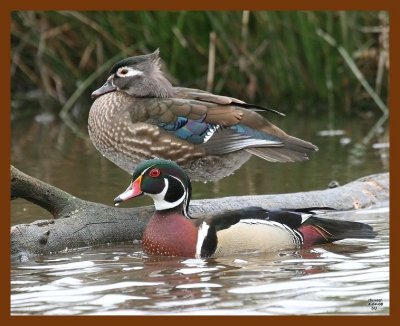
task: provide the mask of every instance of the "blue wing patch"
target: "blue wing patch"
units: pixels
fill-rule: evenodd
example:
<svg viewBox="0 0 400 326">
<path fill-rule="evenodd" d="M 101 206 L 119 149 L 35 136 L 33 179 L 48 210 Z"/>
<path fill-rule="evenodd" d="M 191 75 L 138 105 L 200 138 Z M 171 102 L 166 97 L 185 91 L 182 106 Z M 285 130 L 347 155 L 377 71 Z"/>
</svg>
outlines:
<svg viewBox="0 0 400 326">
<path fill-rule="evenodd" d="M 159 123 L 158 126 L 171 133 L 178 138 L 186 140 L 191 143 L 196 144 L 201 144 L 207 141 L 215 131 L 218 126 L 213 124 L 209 124 L 202 121 L 205 119 L 197 120 L 190 120 L 184 117 L 178 117 L 174 124 Z"/>
<path fill-rule="evenodd" d="M 206 123 L 203 118 L 199 120 L 190 120 L 184 117 L 178 117 L 174 124 L 158 123 L 158 126 L 171 133 L 176 137 L 187 141 L 193 144 L 202 144 L 207 142 L 220 127 L 219 125 Z M 228 127 L 227 129 L 231 130 L 234 134 L 241 135 L 242 139 L 248 139 L 262 140 L 268 142 L 271 146 L 275 141 L 277 146 L 281 144 L 280 139 L 277 137 L 248 127 L 240 123 L 236 125 Z M 262 144 L 257 141 L 258 146 Z"/>
</svg>

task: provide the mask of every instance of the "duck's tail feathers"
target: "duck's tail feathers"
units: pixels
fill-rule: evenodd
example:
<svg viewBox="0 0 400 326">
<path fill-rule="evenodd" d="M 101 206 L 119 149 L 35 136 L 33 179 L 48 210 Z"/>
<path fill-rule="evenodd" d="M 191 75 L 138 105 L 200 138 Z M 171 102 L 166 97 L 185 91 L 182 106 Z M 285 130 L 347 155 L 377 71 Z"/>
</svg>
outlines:
<svg viewBox="0 0 400 326">
<path fill-rule="evenodd" d="M 310 246 L 318 244 L 328 243 L 348 238 L 353 238 L 368 239 L 376 237 L 377 234 L 370 225 L 364 224 L 365 223 L 320 218 L 313 216 L 305 221 L 297 230 L 300 231 L 303 236 L 304 246 Z"/>
<path fill-rule="evenodd" d="M 292 136 L 288 136 L 288 137 L 282 140 L 282 147 L 257 147 L 247 148 L 246 151 L 263 159 L 273 162 L 288 162 L 303 161 L 308 159 L 310 154 L 311 154 L 318 150 L 318 147 L 309 142 L 300 139 Z"/>
</svg>

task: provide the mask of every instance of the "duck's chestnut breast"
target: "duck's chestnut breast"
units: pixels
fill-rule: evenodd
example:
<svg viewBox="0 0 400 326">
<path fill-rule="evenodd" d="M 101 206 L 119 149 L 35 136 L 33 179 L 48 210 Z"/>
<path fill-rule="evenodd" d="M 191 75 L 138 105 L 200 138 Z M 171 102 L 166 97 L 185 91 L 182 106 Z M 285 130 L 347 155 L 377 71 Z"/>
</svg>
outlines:
<svg viewBox="0 0 400 326">
<path fill-rule="evenodd" d="M 167 215 L 157 214 L 152 217 L 147 226 L 143 236 L 142 245 L 144 250 L 147 254 L 154 255 L 176 256 L 187 257 L 195 257 L 197 238 L 197 229 L 190 220 L 178 214 L 171 214 Z"/>
</svg>

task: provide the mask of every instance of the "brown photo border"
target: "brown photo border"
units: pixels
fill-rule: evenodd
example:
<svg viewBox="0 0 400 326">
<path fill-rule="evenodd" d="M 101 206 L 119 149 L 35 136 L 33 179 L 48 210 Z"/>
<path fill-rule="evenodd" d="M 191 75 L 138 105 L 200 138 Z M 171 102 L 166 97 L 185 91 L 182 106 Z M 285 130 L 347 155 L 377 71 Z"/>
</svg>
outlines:
<svg viewBox="0 0 400 326">
<path fill-rule="evenodd" d="M 72 323 L 107 325 L 114 320 L 110 318 L 118 318 L 118 322 L 127 323 L 137 323 L 164 325 L 173 324 L 187 325 L 208 323 L 219 324 L 240 324 L 247 323 L 264 324 L 273 322 L 336 325 L 343 322 L 369 324 L 394 323 L 399 317 L 400 308 L 399 299 L 399 264 L 396 250 L 400 249 L 399 238 L 391 233 L 390 248 L 391 259 L 390 264 L 390 316 L 384 316 L 249 316 L 92 316 L 10 316 L 10 203 L 8 199 L 10 195 L 10 176 L 9 172 L 10 158 L 10 104 L 11 98 L 10 75 L 10 37 L 11 12 L 21 10 L 208 10 L 381 10 L 388 11 L 390 16 L 390 94 L 389 107 L 391 112 L 390 121 L 390 172 L 391 194 L 397 194 L 399 183 L 399 143 L 396 123 L 400 122 L 399 115 L 399 97 L 395 96 L 399 89 L 400 62 L 399 39 L 400 11 L 398 1 L 392 0 L 365 0 L 361 1 L 353 0 L 339 0 L 333 1 L 307 0 L 299 1 L 283 0 L 272 2 L 251 0 L 230 2 L 204 0 L 199 2 L 176 0 L 164 1 L 160 0 L 144 1 L 110 1 L 98 0 L 93 2 L 78 0 L 39 0 L 33 1 L 13 0 L 4 0 L 0 2 L 1 64 L 1 97 L 0 141 L 2 156 L 0 160 L 1 200 L 1 207 L 3 223 L 1 239 L 2 256 L 6 263 L 1 270 L 1 281 L 0 318 L 2 325 L 24 324 L 35 325 L 68 325 Z M 390 200 L 390 230 L 400 230 L 397 216 L 399 204 L 397 200 Z"/>
</svg>

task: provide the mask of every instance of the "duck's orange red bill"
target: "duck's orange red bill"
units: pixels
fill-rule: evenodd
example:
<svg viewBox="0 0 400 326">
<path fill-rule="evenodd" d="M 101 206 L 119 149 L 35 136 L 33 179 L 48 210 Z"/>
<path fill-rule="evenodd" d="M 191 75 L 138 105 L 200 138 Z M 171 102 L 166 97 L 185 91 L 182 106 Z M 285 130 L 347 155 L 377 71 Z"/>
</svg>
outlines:
<svg viewBox="0 0 400 326">
<path fill-rule="evenodd" d="M 132 198 L 137 197 L 143 194 L 142 190 L 141 189 L 141 182 L 142 176 L 139 176 L 138 178 L 134 180 L 124 192 L 114 199 L 114 205 L 117 206 L 122 202 Z"/>
</svg>

